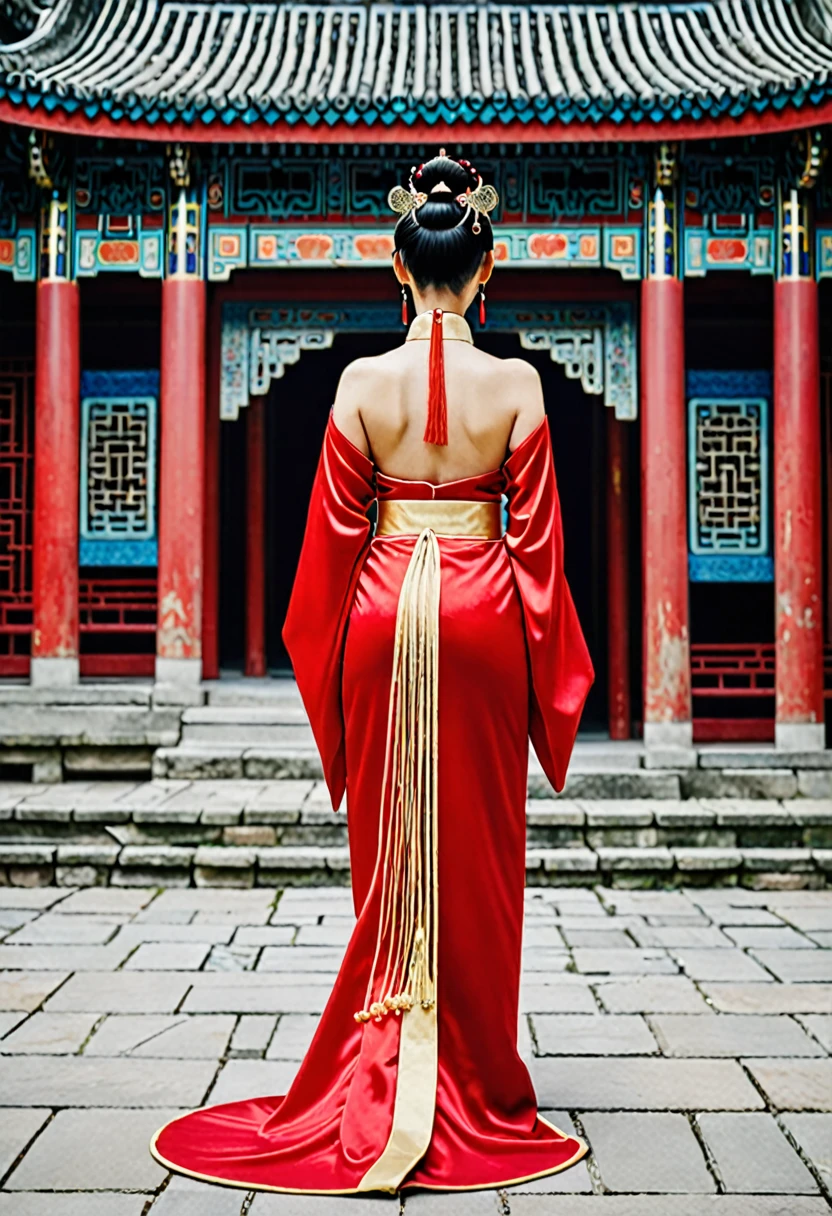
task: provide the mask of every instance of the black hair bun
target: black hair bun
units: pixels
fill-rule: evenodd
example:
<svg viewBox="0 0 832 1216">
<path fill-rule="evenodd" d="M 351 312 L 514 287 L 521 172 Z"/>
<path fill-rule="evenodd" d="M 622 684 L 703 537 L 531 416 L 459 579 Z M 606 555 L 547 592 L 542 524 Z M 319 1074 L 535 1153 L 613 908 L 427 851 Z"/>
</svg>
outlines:
<svg viewBox="0 0 832 1216">
<path fill-rule="evenodd" d="M 442 154 L 415 169 L 411 178 L 414 190 L 428 196 L 425 203 L 402 217 L 396 227 L 395 236 L 396 248 L 419 288 L 447 288 L 458 295 L 477 273 L 484 257 L 493 247 L 493 231 L 486 216 L 479 218 L 480 232 L 472 231 L 478 214 L 458 201 L 458 196 L 477 186 L 480 177 L 467 159 L 458 161 Z"/>
</svg>

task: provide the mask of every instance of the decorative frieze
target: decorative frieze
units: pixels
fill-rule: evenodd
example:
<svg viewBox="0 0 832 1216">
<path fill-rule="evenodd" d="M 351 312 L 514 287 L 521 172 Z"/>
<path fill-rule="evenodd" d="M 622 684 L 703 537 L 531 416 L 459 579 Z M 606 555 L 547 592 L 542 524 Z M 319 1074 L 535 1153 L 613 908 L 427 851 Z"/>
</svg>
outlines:
<svg viewBox="0 0 832 1216">
<path fill-rule="evenodd" d="M 297 362 L 302 353 L 330 347 L 340 334 L 377 331 L 401 332 L 400 310 L 393 302 L 355 305 L 298 303 L 288 307 L 227 303 L 223 310 L 220 410 L 222 419 L 232 420 L 248 405 L 250 397 L 267 393 L 273 379 L 282 376 L 286 365 Z M 552 308 L 494 303 L 489 306 L 488 332 L 517 333 L 522 349 L 547 349 L 554 361 L 564 366 L 568 375 L 580 380 L 586 392 L 602 397 L 620 419 L 631 420 L 637 416 L 637 375 L 636 332 L 630 303 Z"/>
<path fill-rule="evenodd" d="M 243 268 L 279 268 L 309 266 L 389 267 L 394 249 L 393 229 L 389 222 L 382 228 L 323 226 L 319 228 L 253 224 L 210 225 L 208 235 L 208 279 L 227 282 L 233 270 Z M 497 264 L 521 268 L 547 268 L 580 269 L 605 267 L 616 270 L 624 279 L 637 279 L 641 276 L 642 232 L 638 225 L 580 225 L 568 227 L 496 227 L 494 251 Z"/>
<path fill-rule="evenodd" d="M 164 231 L 160 226 L 146 230 L 140 217 L 125 217 L 120 223 L 114 224 L 111 217 L 101 216 L 97 228 L 78 228 L 74 235 L 76 277 L 93 277 L 102 272 L 136 272 L 143 278 L 161 278 L 164 270 Z"/>
</svg>

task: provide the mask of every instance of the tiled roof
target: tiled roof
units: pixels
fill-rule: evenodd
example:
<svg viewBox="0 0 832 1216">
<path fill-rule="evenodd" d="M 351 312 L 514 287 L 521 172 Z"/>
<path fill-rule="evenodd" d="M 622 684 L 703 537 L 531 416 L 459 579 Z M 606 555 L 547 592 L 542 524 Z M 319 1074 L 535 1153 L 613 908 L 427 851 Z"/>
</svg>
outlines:
<svg viewBox="0 0 832 1216">
<path fill-rule="evenodd" d="M 0 96 L 20 105 L 154 123 L 163 128 L 167 123 L 326 124 L 537 121 L 552 123 L 668 124 L 683 119 L 716 118 L 817 103 L 832 95 L 832 0 L 694 0 L 688 3 L 568 3 L 546 4 L 452 3 L 234 3 L 212 0 L 0 0 L 5 29 L 16 13 L 19 38 L 0 47 Z"/>
</svg>

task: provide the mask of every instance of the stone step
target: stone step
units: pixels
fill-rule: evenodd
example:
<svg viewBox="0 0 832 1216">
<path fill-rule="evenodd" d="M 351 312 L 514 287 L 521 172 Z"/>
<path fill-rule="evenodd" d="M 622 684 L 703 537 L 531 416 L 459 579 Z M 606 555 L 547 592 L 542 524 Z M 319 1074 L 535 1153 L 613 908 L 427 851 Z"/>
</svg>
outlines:
<svg viewBox="0 0 832 1216">
<path fill-rule="evenodd" d="M 256 870 L 262 850 L 274 869 L 281 857 L 288 864 L 305 850 L 325 867 L 304 865 L 304 881 L 324 881 L 329 851 L 347 848 L 347 817 L 343 810 L 333 814 L 324 784 L 310 780 L 163 782 L 143 783 L 71 783 L 34 790 L 25 784 L 0 786 L 0 843 L 6 850 L 6 882 L 59 865 L 62 881 L 128 881 L 120 872 L 143 867 L 148 882 L 157 868 L 183 882 L 205 868 L 196 855 L 227 859 L 217 870 Z M 832 856 L 832 800 L 772 801 L 560 798 L 530 800 L 527 805 L 527 844 L 532 869 L 537 857 L 545 872 L 551 855 L 560 860 L 552 873 L 627 873 L 636 880 L 703 875 L 733 882 L 756 873 L 798 875 L 815 883 L 823 880 L 826 858 Z M 591 854 L 591 869 L 579 869 Z"/>
<path fill-rule="evenodd" d="M 226 678 L 216 681 L 204 681 L 202 686 L 208 707 L 266 707 L 276 705 L 302 705 L 301 699 L 295 681 L 289 676 L 258 679 L 247 678 L 243 679 Z"/>
<path fill-rule="evenodd" d="M 322 775 L 320 760 L 311 735 L 296 735 L 292 742 L 274 746 L 257 742 L 252 747 L 250 732 L 246 740 L 230 741 L 226 737 L 221 745 L 202 740 L 156 749 L 152 770 L 154 778 L 195 780 L 214 779 L 275 779 L 298 778 L 320 779 Z M 597 798 L 679 798 L 681 794 L 680 774 L 672 772 L 639 768 L 629 763 L 619 766 L 597 763 L 591 755 L 585 764 L 579 753 L 571 766 L 564 795 Z M 552 798 L 555 792 L 533 757 L 530 764 L 528 788 L 530 798 Z M 288 732 L 295 728 L 266 728 Z M 241 726 L 241 732 L 253 729 Z"/>
<path fill-rule="evenodd" d="M 0 881 L 3 885 L 118 886 L 225 886 L 229 887 L 346 885 L 349 881 L 349 854 L 347 845 L 234 847 L 219 845 L 54 844 L 0 843 Z M 602 885 L 624 887 L 741 885 L 755 889 L 821 888 L 832 882 L 832 849 L 626 848 L 528 848 L 526 858 L 527 882 L 531 885 Z"/>
<path fill-rule="evenodd" d="M 696 767 L 678 770 L 641 767 L 642 753 L 632 748 L 619 753 L 615 746 L 577 744 L 562 796 L 601 799 L 660 798 L 674 800 L 698 797 L 748 799 L 832 798 L 832 768 L 741 767 L 735 768 Z M 193 780 L 216 779 L 319 779 L 323 773 L 309 728 L 299 725 L 269 725 L 259 721 L 246 722 L 244 717 L 225 723 L 222 742 L 201 738 L 184 741 L 175 747 L 160 746 L 153 756 L 152 773 L 154 777 Z M 528 791 L 531 798 L 549 798 L 556 796 L 535 757 L 530 757 Z M 198 720 L 209 710 L 187 710 L 196 719 L 182 731 L 215 730 L 214 725 Z M 259 732 L 281 732 L 288 739 L 278 745 L 260 741 Z"/>
</svg>

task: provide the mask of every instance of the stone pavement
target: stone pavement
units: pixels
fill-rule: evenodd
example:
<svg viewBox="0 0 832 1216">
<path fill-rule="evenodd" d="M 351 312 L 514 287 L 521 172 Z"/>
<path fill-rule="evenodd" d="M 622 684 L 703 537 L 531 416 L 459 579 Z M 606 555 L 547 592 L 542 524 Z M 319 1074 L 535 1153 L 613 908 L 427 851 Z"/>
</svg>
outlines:
<svg viewBox="0 0 832 1216">
<path fill-rule="evenodd" d="M 578 1130 L 592 1145 L 592 1156 L 564 1174 L 495 1192 L 360 1199 L 253 1195 L 168 1177 L 146 1152 L 150 1134 L 175 1113 L 204 1103 L 284 1091 L 294 1075 L 333 981 L 353 921 L 349 892 L 337 889 L 248 890 L 0 887 L 0 1216 L 385 1216 L 672 1216 L 816 1216 L 829 1211 L 832 1192 L 832 891 L 731 889 L 631 890 L 553 887 L 528 889 L 519 1047 L 530 1065 L 542 1110 L 561 1128 Z"/>
</svg>

